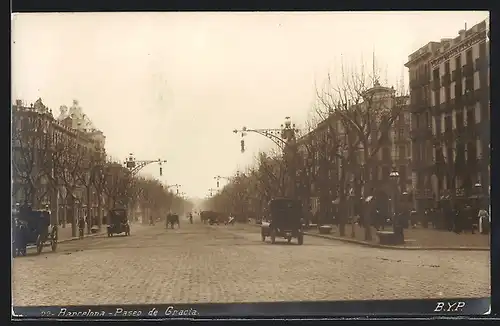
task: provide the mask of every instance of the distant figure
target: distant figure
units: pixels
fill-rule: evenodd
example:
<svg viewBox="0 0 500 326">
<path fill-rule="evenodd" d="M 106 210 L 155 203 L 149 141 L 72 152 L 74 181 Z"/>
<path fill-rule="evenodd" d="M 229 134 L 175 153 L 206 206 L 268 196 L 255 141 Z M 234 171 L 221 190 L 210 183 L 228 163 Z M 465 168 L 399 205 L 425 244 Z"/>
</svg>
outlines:
<svg viewBox="0 0 500 326">
<path fill-rule="evenodd" d="M 78 225 L 79 233 L 79 237 L 81 240 L 84 236 L 85 220 L 83 216 L 80 216 L 79 218 Z"/>
<path fill-rule="evenodd" d="M 193 215 L 190 211 L 189 216 L 190 225 L 191 224 L 193 224 Z"/>
</svg>

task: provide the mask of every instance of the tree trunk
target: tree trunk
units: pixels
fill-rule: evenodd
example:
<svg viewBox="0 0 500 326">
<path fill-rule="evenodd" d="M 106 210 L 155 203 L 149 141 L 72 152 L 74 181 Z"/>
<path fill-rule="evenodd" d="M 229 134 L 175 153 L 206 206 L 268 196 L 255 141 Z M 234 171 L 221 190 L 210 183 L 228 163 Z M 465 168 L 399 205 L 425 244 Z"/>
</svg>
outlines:
<svg viewBox="0 0 500 326">
<path fill-rule="evenodd" d="M 62 227 L 65 228 L 66 228 L 66 224 L 68 219 L 68 199 L 66 198 L 64 198 L 64 203 L 63 208 L 64 206 L 63 212 L 63 216 Z"/>
<path fill-rule="evenodd" d="M 99 193 L 98 198 L 97 208 L 98 210 L 98 219 L 97 224 L 99 229 L 101 229 L 102 226 L 103 214 L 101 199 L 101 195 Z"/>
<path fill-rule="evenodd" d="M 361 203 L 361 214 L 363 214 L 364 218 L 365 237 L 365 241 L 372 241 L 372 237 L 371 226 L 372 222 L 371 219 L 371 215 L 369 207 L 369 203 L 366 202 L 365 198 L 371 194 L 371 188 L 368 180 L 369 176 L 369 164 L 365 164 L 363 171 L 365 176 L 364 185 L 365 192 L 364 197 Z M 367 153 L 366 151 L 365 156 L 366 157 Z M 362 185 L 361 181 L 359 185 Z"/>
<path fill-rule="evenodd" d="M 72 232 L 72 237 L 76 237 L 78 233 L 77 232 L 77 217 L 78 211 L 77 213 L 77 208 L 74 202 L 74 198 L 71 197 L 70 200 L 70 206 L 69 204 L 70 209 L 69 211 L 71 215 L 70 216 Z"/>
<path fill-rule="evenodd" d="M 89 184 L 86 188 L 87 196 L 87 234 L 90 235 L 93 222 L 94 219 L 92 215 L 92 204 L 91 191 L 91 187 Z"/>
</svg>

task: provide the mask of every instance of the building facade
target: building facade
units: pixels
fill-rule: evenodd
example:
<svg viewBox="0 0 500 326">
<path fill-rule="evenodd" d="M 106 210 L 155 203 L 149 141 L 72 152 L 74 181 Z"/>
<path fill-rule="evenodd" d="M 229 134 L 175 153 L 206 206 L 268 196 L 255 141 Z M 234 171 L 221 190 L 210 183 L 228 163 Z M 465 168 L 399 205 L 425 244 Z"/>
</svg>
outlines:
<svg viewBox="0 0 500 326">
<path fill-rule="evenodd" d="M 490 175 L 490 149 L 489 120 L 490 116 L 489 87 L 489 49 L 487 20 L 468 29 L 459 31 L 459 35 L 453 39 L 443 39 L 439 42 L 431 42 L 411 55 L 405 66 L 410 70 L 410 87 L 411 107 L 413 124 L 411 133 L 413 145 L 413 182 L 416 192 L 417 210 L 433 207 L 444 197 L 456 199 L 469 197 L 479 188 L 484 195 L 488 194 Z"/>
<path fill-rule="evenodd" d="M 99 131 L 88 132 L 73 128 L 74 124 L 70 116 L 60 119 L 55 118 L 50 110 L 38 99 L 33 105 L 27 106 L 20 100 L 16 101 L 12 111 L 13 129 L 12 151 L 13 155 L 12 168 L 13 172 L 12 189 L 12 198 L 14 202 L 29 202 L 35 208 L 50 207 L 55 220 L 66 221 L 67 216 L 89 213 L 99 215 L 96 210 L 99 205 L 95 190 L 91 187 L 87 176 L 91 172 L 86 170 L 84 166 L 80 166 L 77 172 L 75 165 L 71 164 L 75 158 L 70 156 L 77 152 L 79 163 L 88 157 L 98 155 L 100 159 L 105 159 L 105 136 Z M 71 188 L 72 197 L 68 195 L 68 187 Z M 88 211 L 86 207 L 90 207 L 94 212 Z M 68 211 L 76 208 L 78 212 Z M 71 199 L 77 202 L 67 202 Z"/>
<path fill-rule="evenodd" d="M 349 215 L 361 214 L 361 200 L 365 195 L 364 186 L 368 184 L 375 191 L 374 195 L 380 203 L 380 209 L 388 210 L 392 190 L 389 176 L 394 170 L 399 173 L 399 189 L 402 193 L 411 191 L 411 144 L 409 133 L 411 122 L 411 115 L 409 109 L 409 96 L 397 96 L 394 88 L 381 86 L 377 81 L 374 86 L 366 90 L 365 99 L 371 98 L 370 103 L 363 102 L 358 105 L 362 108 L 357 112 L 364 112 L 370 111 L 374 118 L 371 124 L 371 129 L 364 132 L 369 147 L 368 152 L 373 154 L 368 159 L 364 157 L 364 147 L 357 140 L 359 136 L 353 129 L 346 128 L 345 117 L 349 112 L 341 114 L 333 112 L 313 130 L 298 140 L 298 151 L 303 158 L 301 173 L 302 187 L 302 196 L 309 196 L 308 204 L 313 214 L 317 213 L 323 216 L 334 216 L 343 192 L 346 196 L 349 204 Z M 382 119 L 377 120 L 375 112 L 380 108 L 397 113 L 393 121 L 388 123 Z M 371 115 L 366 112 L 366 119 Z M 371 109 L 363 109 L 370 105 Z"/>
</svg>

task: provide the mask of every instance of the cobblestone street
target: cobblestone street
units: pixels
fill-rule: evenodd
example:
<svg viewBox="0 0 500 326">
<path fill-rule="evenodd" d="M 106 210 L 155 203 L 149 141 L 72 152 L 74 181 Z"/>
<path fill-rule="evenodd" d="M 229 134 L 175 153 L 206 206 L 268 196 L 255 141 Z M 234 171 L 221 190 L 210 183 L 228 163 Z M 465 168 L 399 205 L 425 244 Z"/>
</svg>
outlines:
<svg viewBox="0 0 500 326">
<path fill-rule="evenodd" d="M 261 241 L 258 228 L 243 225 L 225 226 L 190 225 L 184 222 L 180 229 L 166 230 L 163 225 L 149 226 L 133 224 L 131 237 L 117 236 L 110 238 L 100 235 L 96 237 L 60 244 L 57 253 L 45 252 L 38 256 L 31 255 L 13 259 L 13 301 L 15 305 L 114 304 L 186 302 L 232 302 L 377 299 L 490 296 L 489 252 L 420 251 L 416 252 L 367 248 L 324 239 L 306 236 L 303 246 L 284 242 L 273 245 Z"/>
</svg>

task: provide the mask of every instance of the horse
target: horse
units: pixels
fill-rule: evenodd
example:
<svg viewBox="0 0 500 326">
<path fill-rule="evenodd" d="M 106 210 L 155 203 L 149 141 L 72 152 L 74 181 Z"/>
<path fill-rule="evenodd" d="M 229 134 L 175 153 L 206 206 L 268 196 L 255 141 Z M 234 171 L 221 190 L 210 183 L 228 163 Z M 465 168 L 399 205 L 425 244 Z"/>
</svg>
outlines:
<svg viewBox="0 0 500 326">
<path fill-rule="evenodd" d="M 173 230 L 176 223 L 179 229 L 180 228 L 180 224 L 179 217 L 177 214 L 168 214 L 167 217 L 167 229 L 169 224 Z"/>
</svg>

